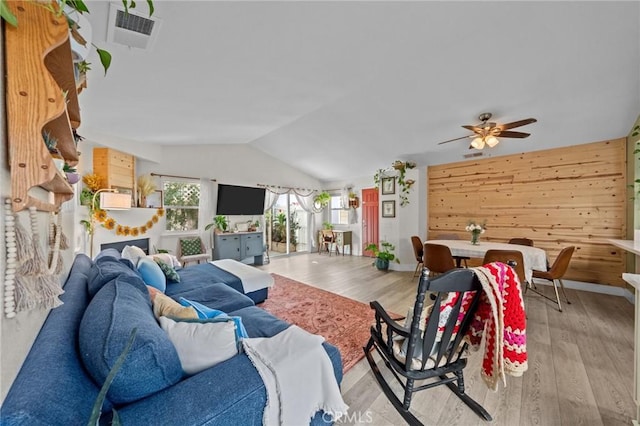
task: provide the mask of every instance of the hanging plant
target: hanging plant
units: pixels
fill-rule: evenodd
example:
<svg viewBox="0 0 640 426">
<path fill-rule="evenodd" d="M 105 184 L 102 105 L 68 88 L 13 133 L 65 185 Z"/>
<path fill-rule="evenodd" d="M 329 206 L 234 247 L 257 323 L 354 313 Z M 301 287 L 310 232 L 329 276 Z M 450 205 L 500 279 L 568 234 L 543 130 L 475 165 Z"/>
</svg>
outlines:
<svg viewBox="0 0 640 426">
<path fill-rule="evenodd" d="M 314 205 L 318 207 L 316 208 L 322 209 L 326 207 L 329 203 L 331 201 L 331 197 L 329 193 L 325 191 L 322 191 L 314 197 Z"/>
<path fill-rule="evenodd" d="M 395 178 L 400 189 L 399 197 L 400 201 L 400 206 L 402 207 L 409 204 L 409 197 L 410 190 L 415 181 L 412 179 L 405 179 L 406 175 L 406 170 L 416 168 L 416 162 L 395 160 L 392 164 L 390 169 L 379 169 L 374 175 L 374 180 L 375 188 L 378 189 L 381 178 L 389 176 L 389 171 L 397 170 L 397 175 Z"/>
<path fill-rule="evenodd" d="M 410 179 L 405 180 L 406 172 L 407 169 L 412 169 L 416 167 L 416 164 L 412 162 L 403 162 L 396 160 L 393 165 L 394 169 L 398 170 L 397 182 L 400 189 L 400 195 L 399 193 L 400 202 L 400 206 L 402 207 L 409 204 L 409 200 L 408 196 L 411 188 L 415 181 L 416 180 Z"/>
<path fill-rule="evenodd" d="M 377 188 L 378 190 L 381 179 L 386 176 L 385 170 L 383 169 L 378 169 L 374 175 L 374 186 L 376 190 Z"/>
</svg>

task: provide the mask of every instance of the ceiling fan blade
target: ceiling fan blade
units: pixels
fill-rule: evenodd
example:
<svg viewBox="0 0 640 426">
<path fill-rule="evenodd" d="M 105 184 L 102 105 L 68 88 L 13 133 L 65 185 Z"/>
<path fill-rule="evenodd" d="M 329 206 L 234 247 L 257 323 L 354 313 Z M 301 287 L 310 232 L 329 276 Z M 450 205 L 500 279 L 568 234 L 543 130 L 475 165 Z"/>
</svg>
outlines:
<svg viewBox="0 0 640 426">
<path fill-rule="evenodd" d="M 502 131 L 496 136 L 500 137 L 509 138 L 525 138 L 531 135 L 528 133 L 513 131 Z"/>
<path fill-rule="evenodd" d="M 473 132 L 477 133 L 482 131 L 482 128 L 475 126 L 468 125 L 464 125 L 460 127 L 462 127 Z"/>
<path fill-rule="evenodd" d="M 438 143 L 438 145 L 447 143 L 463 139 L 469 138 L 474 136 L 476 135 L 468 135 L 470 136 L 465 136 L 452 139 L 444 141 Z"/>
<path fill-rule="evenodd" d="M 502 130 L 505 130 L 514 128 L 526 125 L 537 122 L 538 121 L 534 118 L 529 118 L 521 120 L 514 122 L 508 123 L 500 126 Z"/>
</svg>

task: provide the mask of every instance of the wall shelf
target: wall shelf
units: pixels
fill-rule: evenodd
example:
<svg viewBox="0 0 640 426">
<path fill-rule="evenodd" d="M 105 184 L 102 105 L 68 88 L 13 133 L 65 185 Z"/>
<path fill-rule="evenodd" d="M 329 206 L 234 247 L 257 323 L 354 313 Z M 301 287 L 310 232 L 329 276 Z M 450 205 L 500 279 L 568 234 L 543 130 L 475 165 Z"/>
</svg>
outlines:
<svg viewBox="0 0 640 426">
<path fill-rule="evenodd" d="M 69 38 L 68 24 L 63 14 L 53 13 L 41 4 L 29 1 L 14 1 L 6 3 L 18 19 L 18 26 L 5 25 L 5 43 L 7 82 L 6 86 L 7 120 L 12 207 L 15 212 L 33 206 L 42 211 L 57 211 L 62 203 L 72 198 L 74 193 L 73 187 L 67 182 L 64 175 L 56 169 L 52 158 L 43 141 L 42 132 L 46 131 L 57 140 L 57 147 L 64 160 L 71 165 L 77 164 L 78 158 L 73 132 L 80 124 L 79 108 Z M 52 202 L 42 200 L 29 193 L 33 187 L 40 187 L 54 194 Z M 51 7 L 58 9 L 58 2 L 52 2 Z"/>
</svg>

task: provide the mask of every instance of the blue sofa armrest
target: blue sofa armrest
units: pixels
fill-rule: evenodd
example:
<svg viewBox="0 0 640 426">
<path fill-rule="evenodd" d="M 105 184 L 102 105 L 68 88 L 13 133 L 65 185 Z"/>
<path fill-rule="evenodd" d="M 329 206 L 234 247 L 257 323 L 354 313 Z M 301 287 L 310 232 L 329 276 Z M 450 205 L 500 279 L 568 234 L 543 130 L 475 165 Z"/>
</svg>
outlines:
<svg viewBox="0 0 640 426">
<path fill-rule="evenodd" d="M 266 402 L 266 390 L 258 373 L 246 355 L 240 354 L 213 367 L 185 379 L 177 384 L 141 400 L 117 410 L 123 424 L 130 425 L 166 424 L 231 426 L 242 425 L 261 425 L 263 409 Z"/>
<path fill-rule="evenodd" d="M 266 402 L 266 390 L 259 374 L 249 359 L 245 354 L 240 354 L 213 367 L 185 379 L 177 384 L 139 401 L 117 410 L 123 424 L 128 425 L 169 424 L 231 426 L 261 426 L 263 413 Z M 315 426 L 331 424 L 328 418 L 319 411 L 310 423 Z M 334 364 L 341 362 L 339 352 L 331 346 L 330 358 Z M 339 383 L 342 376 L 340 367 Z"/>
</svg>

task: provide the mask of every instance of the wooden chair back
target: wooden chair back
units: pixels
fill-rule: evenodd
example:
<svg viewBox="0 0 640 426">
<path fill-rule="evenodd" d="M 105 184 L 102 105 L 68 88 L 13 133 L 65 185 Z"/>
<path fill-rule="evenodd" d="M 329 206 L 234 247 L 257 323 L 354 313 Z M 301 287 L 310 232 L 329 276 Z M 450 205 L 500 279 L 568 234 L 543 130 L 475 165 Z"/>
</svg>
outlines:
<svg viewBox="0 0 640 426">
<path fill-rule="evenodd" d="M 454 260 L 449 247 L 443 245 L 431 243 L 425 243 L 423 246 L 423 263 L 425 268 L 434 273 L 442 274 L 455 268 Z"/>
<path fill-rule="evenodd" d="M 534 245 L 534 241 L 528 238 L 512 238 L 507 242 L 510 244 L 523 245 L 533 247 Z"/>
<path fill-rule="evenodd" d="M 563 277 L 567 270 L 573 253 L 575 250 L 575 246 L 570 246 L 562 249 L 556 258 L 549 271 L 548 272 L 549 277 L 546 279 L 559 279 Z"/>
<path fill-rule="evenodd" d="M 415 258 L 417 262 L 422 263 L 423 259 L 423 243 L 419 236 L 412 236 L 411 239 L 413 249 Z"/>
<path fill-rule="evenodd" d="M 527 283 L 524 268 L 524 262 L 522 252 L 515 250 L 488 250 L 485 254 L 483 261 L 483 265 L 494 262 L 500 262 L 508 265 L 512 267 L 516 273 L 521 284 Z"/>
</svg>

